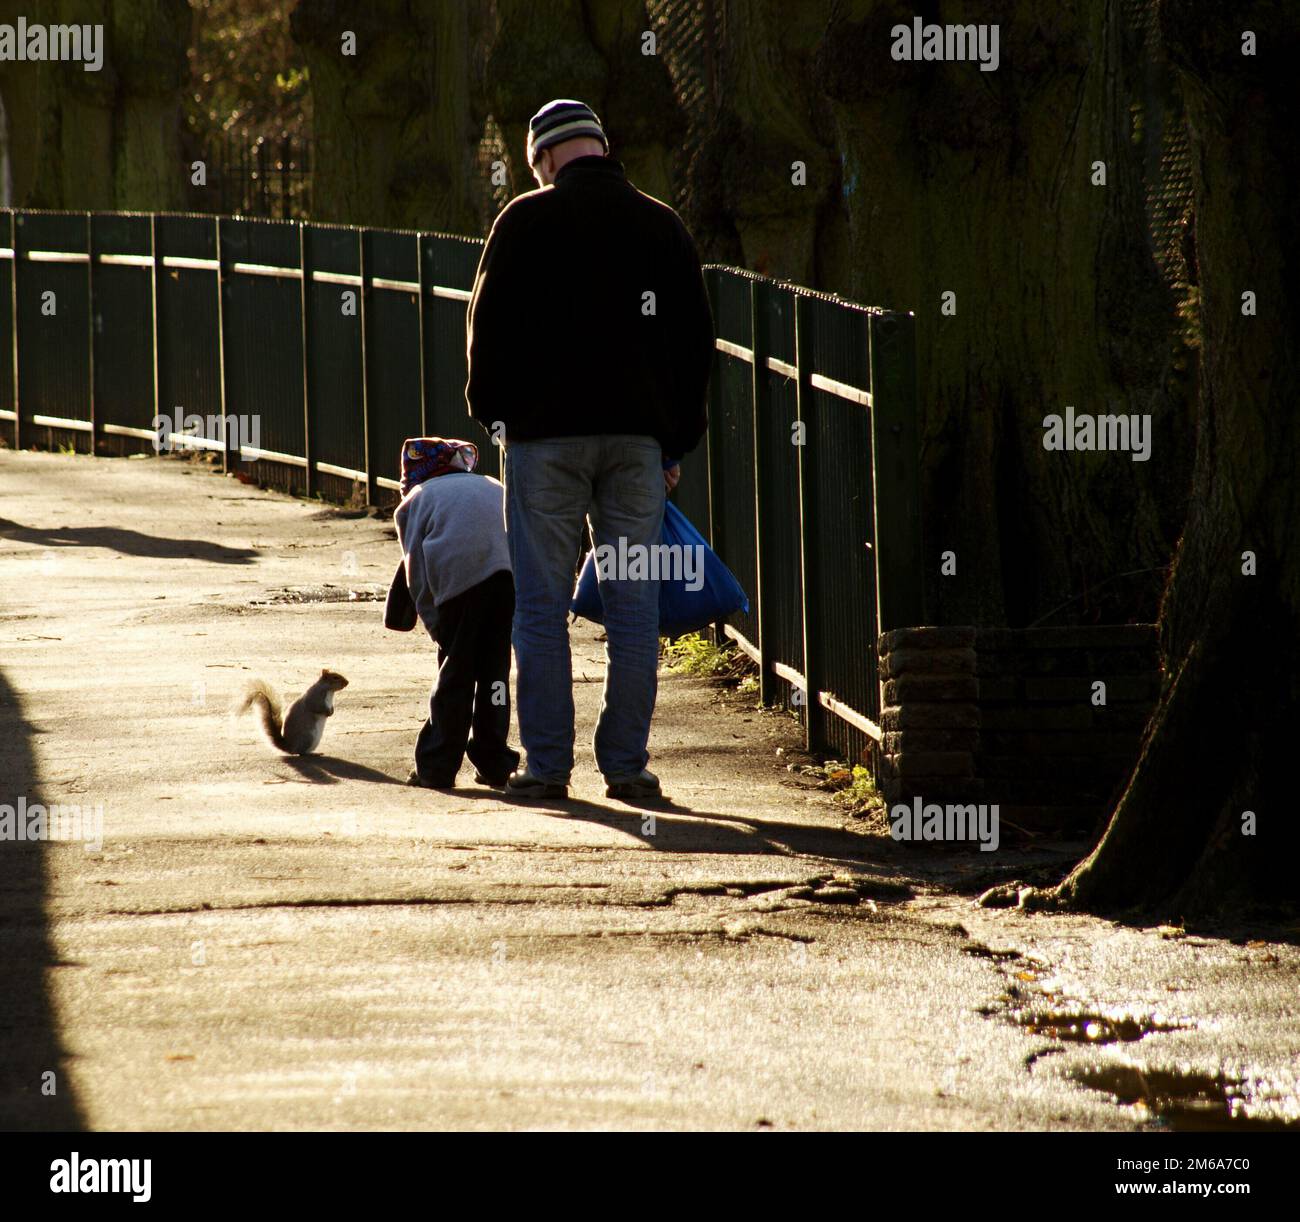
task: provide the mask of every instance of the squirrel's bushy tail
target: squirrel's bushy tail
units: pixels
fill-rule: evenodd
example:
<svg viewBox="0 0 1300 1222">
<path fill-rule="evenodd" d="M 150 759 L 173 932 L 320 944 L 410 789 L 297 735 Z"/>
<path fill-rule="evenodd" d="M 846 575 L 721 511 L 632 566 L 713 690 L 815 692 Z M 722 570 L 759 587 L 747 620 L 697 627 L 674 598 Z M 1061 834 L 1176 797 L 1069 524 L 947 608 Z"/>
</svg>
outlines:
<svg viewBox="0 0 1300 1222">
<path fill-rule="evenodd" d="M 282 751 L 287 751 L 281 728 L 282 718 L 280 702 L 274 691 L 263 680 L 254 680 L 249 683 L 237 712 L 241 714 L 252 708 L 256 708 L 263 731 L 276 748 Z"/>
</svg>

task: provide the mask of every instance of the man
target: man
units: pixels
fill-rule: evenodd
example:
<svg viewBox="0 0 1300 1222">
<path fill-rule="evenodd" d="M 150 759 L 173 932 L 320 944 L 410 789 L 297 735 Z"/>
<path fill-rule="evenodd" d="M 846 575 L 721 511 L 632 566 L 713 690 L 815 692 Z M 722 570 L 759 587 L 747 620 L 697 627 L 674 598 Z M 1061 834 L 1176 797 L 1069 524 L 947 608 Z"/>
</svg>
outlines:
<svg viewBox="0 0 1300 1222">
<path fill-rule="evenodd" d="M 679 459 L 695 447 L 706 429 L 706 389 L 715 338 L 695 242 L 673 210 L 634 188 L 614 158 L 597 116 L 581 102 L 561 98 L 544 106 L 530 121 L 527 156 L 540 188 L 515 198 L 496 218 L 479 266 L 468 316 L 469 375 L 466 392 L 471 414 L 504 444 L 507 536 L 516 583 L 513 641 L 516 656 L 518 719 L 527 764 L 512 775 L 506 789 L 517 796 L 565 797 L 573 765 L 574 718 L 567 618 L 584 518 L 597 545 L 648 547 L 660 542 L 666 488 L 676 486 Z M 644 799 L 659 795 L 659 780 L 647 770 L 647 741 L 657 692 L 659 583 L 615 573 L 601 576 L 600 589 L 606 615 L 606 677 L 593 748 L 609 797 Z"/>
</svg>

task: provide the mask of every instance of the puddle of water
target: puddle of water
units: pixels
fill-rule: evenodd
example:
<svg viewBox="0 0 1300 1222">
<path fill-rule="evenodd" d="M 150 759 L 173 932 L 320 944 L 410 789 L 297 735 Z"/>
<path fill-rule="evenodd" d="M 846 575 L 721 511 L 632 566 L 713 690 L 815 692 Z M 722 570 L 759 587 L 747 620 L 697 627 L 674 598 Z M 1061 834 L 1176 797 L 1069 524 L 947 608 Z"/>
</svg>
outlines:
<svg viewBox="0 0 1300 1222">
<path fill-rule="evenodd" d="M 977 942 L 971 942 L 959 947 L 962 953 L 975 957 L 988 959 L 994 961 L 1014 961 L 1019 960 L 1023 957 L 1020 952 L 1013 949 L 994 949 Z"/>
<path fill-rule="evenodd" d="M 1010 949 L 996 950 L 979 943 L 969 943 L 961 948 L 967 954 L 992 960 L 1009 979 L 997 1004 L 981 1008 L 980 1013 L 990 1017 L 1000 1015 L 1034 1035 L 1066 1042 L 1099 1045 L 1137 1042 L 1151 1034 L 1184 1030 L 1188 1024 L 1169 1020 L 1157 1014 L 1135 1014 L 1116 1009 L 1108 1013 L 1062 994 L 1052 975 L 1052 966 L 1045 960 Z"/>
<path fill-rule="evenodd" d="M 1167 1021 L 1151 1016 L 1111 1015 L 1079 1009 L 1061 1010 L 1026 1009 L 1011 1011 L 1010 1019 L 1031 1033 L 1070 1042 L 1101 1044 L 1135 1042 L 1153 1033 L 1182 1030 L 1186 1025 Z"/>
<path fill-rule="evenodd" d="M 323 586 L 287 588 L 275 592 L 263 598 L 250 600 L 250 606 L 352 602 L 380 602 L 386 598 L 387 590 L 377 586 L 361 586 L 345 587 L 322 585 Z"/>
<path fill-rule="evenodd" d="M 1258 1114 L 1254 1106 L 1254 1090 L 1241 1078 L 1192 1072 L 1144 1069 L 1128 1065 L 1086 1066 L 1069 1071 L 1068 1076 L 1086 1087 L 1110 1094 L 1119 1104 L 1135 1107 L 1172 1131 L 1214 1131 L 1230 1129 L 1257 1131 L 1300 1131 L 1300 1120 Z"/>
<path fill-rule="evenodd" d="M 1221 1073 L 1148 1069 L 1126 1064 L 1096 1064 L 1068 1069 L 1065 1075 L 1082 1086 L 1107 1094 L 1119 1105 L 1133 1109 L 1138 1118 L 1171 1131 L 1300 1131 L 1300 1093 L 1294 1085 L 1281 1089 L 1258 1080 Z M 1141 1041 L 1149 1035 L 1195 1028 L 1192 1020 L 1174 1021 L 1156 1013 L 1104 1012 L 1079 1000 L 1058 995 L 1053 980 L 1044 978 L 1052 966 L 1036 958 L 972 943 L 961 948 L 970 955 L 990 959 L 1008 979 L 1000 999 L 978 1012 L 1010 1021 L 1030 1033 L 1060 1042 L 1100 1046 Z M 1025 1062 L 1030 1070 L 1041 1058 L 1066 1051 L 1061 1047 L 1046 1047 L 1032 1053 Z"/>
</svg>

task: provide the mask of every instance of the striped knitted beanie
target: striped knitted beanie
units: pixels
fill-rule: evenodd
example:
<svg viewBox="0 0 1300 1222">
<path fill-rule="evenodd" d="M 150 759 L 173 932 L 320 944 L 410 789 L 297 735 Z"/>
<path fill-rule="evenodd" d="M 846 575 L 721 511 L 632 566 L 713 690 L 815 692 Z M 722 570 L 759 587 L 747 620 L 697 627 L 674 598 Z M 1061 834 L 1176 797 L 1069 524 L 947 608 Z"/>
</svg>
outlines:
<svg viewBox="0 0 1300 1222">
<path fill-rule="evenodd" d="M 598 118 L 591 108 L 579 101 L 571 99 L 559 99 L 547 103 L 530 119 L 527 149 L 528 162 L 531 167 L 546 148 L 577 137 L 590 137 L 600 140 L 608 153 L 608 141 Z"/>
</svg>

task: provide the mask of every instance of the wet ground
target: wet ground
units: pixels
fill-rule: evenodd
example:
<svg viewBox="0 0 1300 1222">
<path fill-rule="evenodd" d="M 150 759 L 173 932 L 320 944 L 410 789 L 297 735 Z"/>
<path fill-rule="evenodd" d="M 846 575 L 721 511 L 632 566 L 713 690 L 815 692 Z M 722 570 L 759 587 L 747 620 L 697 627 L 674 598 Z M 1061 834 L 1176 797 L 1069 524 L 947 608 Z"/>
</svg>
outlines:
<svg viewBox="0 0 1300 1222">
<path fill-rule="evenodd" d="M 602 646 L 589 625 L 573 628 L 579 757 L 573 802 L 521 806 L 471 783 L 450 796 L 404 786 L 434 664 L 427 639 L 383 631 L 379 601 L 398 556 L 390 522 L 253 490 L 182 459 L 105 460 L 0 451 L 0 800 L 103 806 L 103 845 L 0 843 L 0 1063 L 5 1073 L 0 1119 L 7 1127 L 173 1128 L 646 1127 L 707 1128 L 1120 1129 L 1275 1127 L 1300 1123 L 1300 952 L 1288 941 L 1191 936 L 1175 928 L 1132 929 L 1088 918 L 978 908 L 972 898 L 989 876 L 1063 867 L 1081 846 L 1002 847 L 997 854 L 940 857 L 877 838 L 786 764 L 799 757 L 795 723 L 688 676 L 665 672 L 651 750 L 671 803 L 653 813 L 604 798 L 587 746 L 600 692 Z M 316 758 L 279 757 L 229 705 L 252 676 L 294 696 L 325 666 L 349 677 Z"/>
</svg>

